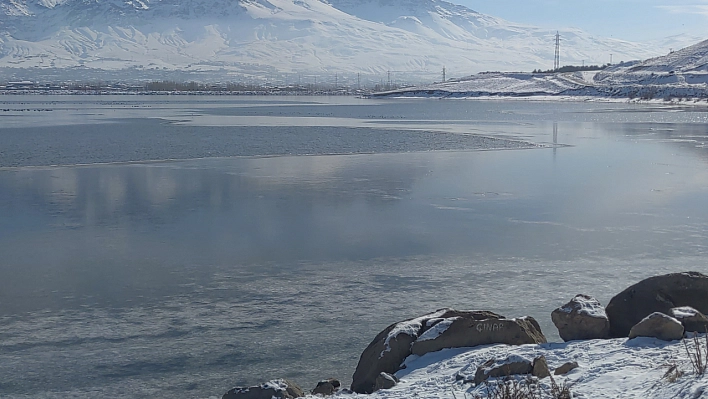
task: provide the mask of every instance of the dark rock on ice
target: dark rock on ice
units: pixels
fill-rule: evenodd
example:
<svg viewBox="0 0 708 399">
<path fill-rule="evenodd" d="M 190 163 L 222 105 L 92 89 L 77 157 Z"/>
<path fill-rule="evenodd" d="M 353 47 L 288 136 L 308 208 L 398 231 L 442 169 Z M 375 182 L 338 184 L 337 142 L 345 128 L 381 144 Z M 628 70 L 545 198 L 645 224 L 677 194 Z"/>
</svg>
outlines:
<svg viewBox="0 0 708 399">
<path fill-rule="evenodd" d="M 629 334 L 630 339 L 638 337 L 652 337 L 667 341 L 678 340 L 683 339 L 684 328 L 680 321 L 663 313 L 658 312 L 654 312 L 632 327 Z"/>
<path fill-rule="evenodd" d="M 292 399 L 305 396 L 303 390 L 296 384 L 284 379 L 277 379 L 256 386 L 246 387 L 237 387 L 230 390 L 222 396 L 222 399 L 270 399 L 274 398 L 283 399 Z"/>
<path fill-rule="evenodd" d="M 553 321 L 559 332 L 560 337 L 565 341 L 595 339 L 604 339 L 609 338 L 610 330 L 610 323 L 604 308 L 596 299 L 590 296 L 579 294 L 574 297 L 570 302 L 554 310 L 551 315 Z"/>
<path fill-rule="evenodd" d="M 611 337 L 627 337 L 632 327 L 649 315 L 655 312 L 670 314 L 672 308 L 690 306 L 705 314 L 708 313 L 708 276 L 697 272 L 688 272 L 663 275 L 649 278 L 629 287 L 614 297 L 606 307 L 606 312 L 610 322 Z"/>
</svg>

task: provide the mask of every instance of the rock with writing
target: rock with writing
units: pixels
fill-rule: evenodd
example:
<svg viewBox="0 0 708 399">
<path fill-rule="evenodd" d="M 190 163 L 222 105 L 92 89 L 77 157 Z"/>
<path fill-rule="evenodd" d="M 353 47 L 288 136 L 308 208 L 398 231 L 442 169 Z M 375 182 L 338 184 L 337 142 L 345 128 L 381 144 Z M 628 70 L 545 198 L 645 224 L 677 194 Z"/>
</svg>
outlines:
<svg viewBox="0 0 708 399">
<path fill-rule="evenodd" d="M 572 300 L 563 306 L 556 309 L 551 314 L 552 320 L 559 332 L 560 337 L 565 341 L 595 339 L 604 339 L 609 338 L 610 330 L 610 323 L 604 308 L 596 299 L 590 296 L 580 294 L 575 296 Z"/>
<path fill-rule="evenodd" d="M 237 387 L 230 390 L 222 396 L 222 399 L 270 399 L 274 398 L 281 399 L 292 399 L 305 396 L 303 391 L 298 385 L 283 379 L 277 379 L 256 386 L 246 387 Z"/>
<path fill-rule="evenodd" d="M 655 312 L 645 318 L 631 328 L 629 335 L 630 339 L 638 337 L 652 337 L 667 341 L 678 340 L 683 339 L 684 328 L 680 321 L 670 316 L 659 312 Z"/>
<path fill-rule="evenodd" d="M 503 317 L 492 312 L 480 311 L 458 311 L 451 309 L 442 309 L 435 312 L 411 319 L 392 324 L 378 334 L 362 353 L 353 376 L 351 388 L 356 393 L 373 393 L 376 389 L 376 380 L 381 372 L 392 374 L 399 370 L 404 359 L 412 353 L 412 344 L 421 336 L 428 338 L 438 335 L 448 328 L 452 321 L 461 318 L 476 320 L 494 320 L 503 319 Z"/>
<path fill-rule="evenodd" d="M 655 312 L 670 314 L 672 308 L 690 306 L 704 314 L 708 314 L 708 276 L 697 272 L 688 272 L 684 273 L 676 273 L 652 277 L 631 286 L 612 298 L 606 308 L 606 312 L 610 322 L 611 337 L 627 337 L 632 327 L 649 315 Z"/>
<path fill-rule="evenodd" d="M 501 360 L 491 359 L 479 366 L 475 374 L 474 382 L 476 386 L 490 378 L 506 377 L 507 376 L 516 375 L 531 374 L 533 369 L 532 361 L 523 357 L 515 355 L 513 355 Z"/>
<path fill-rule="evenodd" d="M 337 392 L 341 385 L 340 381 L 334 378 L 330 378 L 330 379 L 319 381 L 316 386 L 311 392 L 312 395 L 324 395 L 322 396 L 332 395 Z"/>
<path fill-rule="evenodd" d="M 536 320 L 530 317 L 526 317 L 514 319 L 476 319 L 472 317 L 460 317 L 449 320 L 449 324 L 432 334 L 425 333 L 412 343 L 412 354 L 421 355 L 447 348 L 466 347 L 493 344 L 507 344 L 511 345 L 538 344 L 547 342 Z"/>
<path fill-rule="evenodd" d="M 691 332 L 704 333 L 708 332 L 708 317 L 699 311 L 689 306 L 673 308 L 672 307 L 670 315 L 681 322 L 684 327 L 685 332 Z"/>
</svg>

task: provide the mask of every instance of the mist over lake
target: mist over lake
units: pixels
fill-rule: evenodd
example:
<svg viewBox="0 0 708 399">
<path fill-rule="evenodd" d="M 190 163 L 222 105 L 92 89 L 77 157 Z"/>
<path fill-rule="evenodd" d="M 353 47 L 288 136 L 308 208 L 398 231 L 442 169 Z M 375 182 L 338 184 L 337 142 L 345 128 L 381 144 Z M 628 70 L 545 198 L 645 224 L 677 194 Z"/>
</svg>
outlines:
<svg viewBox="0 0 708 399">
<path fill-rule="evenodd" d="M 379 331 L 393 322 L 443 307 L 492 310 L 508 317 L 533 315 L 551 340 L 559 340 L 549 313 L 579 292 L 596 296 L 603 304 L 627 286 L 651 275 L 690 270 L 707 273 L 708 228 L 708 114 L 705 108 L 598 103 L 507 101 L 377 100 L 331 97 L 85 96 L 3 96 L 0 104 L 0 398 L 184 397 L 195 398 L 219 397 L 231 387 L 287 376 L 309 389 L 322 378 L 335 377 L 348 384 L 361 351 Z"/>
</svg>

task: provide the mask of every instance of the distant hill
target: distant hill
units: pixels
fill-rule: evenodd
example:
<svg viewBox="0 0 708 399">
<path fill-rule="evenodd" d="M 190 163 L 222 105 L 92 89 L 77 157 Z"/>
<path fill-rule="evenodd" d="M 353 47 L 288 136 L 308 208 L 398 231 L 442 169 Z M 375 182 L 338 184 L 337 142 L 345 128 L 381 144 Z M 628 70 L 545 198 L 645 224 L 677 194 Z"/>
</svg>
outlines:
<svg viewBox="0 0 708 399">
<path fill-rule="evenodd" d="M 367 79 L 384 79 L 390 71 L 395 79 L 414 77 L 430 80 L 440 77 L 444 65 L 451 77 L 487 70 L 519 70 L 548 69 L 553 60 L 555 31 L 514 23 L 473 11 L 463 6 L 440 0 L 39 0 L 0 0 L 0 67 L 59 71 L 82 67 L 98 70 L 126 70 L 126 77 L 145 71 L 220 71 L 236 78 L 247 76 L 263 79 L 282 79 L 329 82 L 337 78 L 351 82 L 359 72 Z M 565 64 L 603 64 L 613 54 L 615 60 L 645 59 L 667 51 L 666 43 L 637 43 L 593 36 L 579 30 L 566 29 L 559 31 L 562 37 L 561 58 Z M 685 37 L 670 38 L 671 45 L 684 41 Z"/>
<path fill-rule="evenodd" d="M 708 98 L 708 40 L 663 56 L 610 66 L 600 71 L 590 71 L 547 73 L 482 73 L 451 81 L 429 85 L 413 87 L 377 94 L 382 96 L 465 97 L 498 96 L 514 97 L 523 96 L 579 96 L 654 99 L 689 98 L 697 99 Z"/>
</svg>

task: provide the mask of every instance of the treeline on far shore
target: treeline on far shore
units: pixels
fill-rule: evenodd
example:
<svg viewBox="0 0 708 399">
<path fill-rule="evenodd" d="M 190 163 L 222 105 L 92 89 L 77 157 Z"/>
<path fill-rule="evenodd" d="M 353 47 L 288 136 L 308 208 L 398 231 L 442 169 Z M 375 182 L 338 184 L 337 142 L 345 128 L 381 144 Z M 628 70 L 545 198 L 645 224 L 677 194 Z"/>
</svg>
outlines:
<svg viewBox="0 0 708 399">
<path fill-rule="evenodd" d="M 555 69 L 544 70 L 538 69 L 533 70 L 532 73 L 537 74 L 543 74 L 562 73 L 573 72 L 592 71 L 596 71 L 603 70 L 610 66 L 610 64 L 603 65 L 586 65 L 580 66 L 568 65 Z"/>
</svg>

